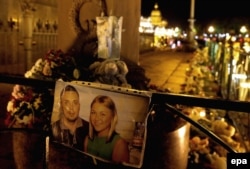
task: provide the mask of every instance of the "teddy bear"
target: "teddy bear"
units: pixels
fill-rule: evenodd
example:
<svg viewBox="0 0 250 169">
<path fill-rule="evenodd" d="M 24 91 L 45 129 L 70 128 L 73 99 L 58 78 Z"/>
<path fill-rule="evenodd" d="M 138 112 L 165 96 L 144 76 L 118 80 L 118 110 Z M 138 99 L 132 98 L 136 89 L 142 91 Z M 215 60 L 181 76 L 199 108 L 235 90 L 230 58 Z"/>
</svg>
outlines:
<svg viewBox="0 0 250 169">
<path fill-rule="evenodd" d="M 235 126 L 230 125 L 230 124 L 223 120 L 215 120 L 214 122 L 213 120 L 212 126 L 212 130 L 218 135 L 224 135 L 228 137 L 232 137 L 235 133 L 236 131 L 234 127 Z"/>
<path fill-rule="evenodd" d="M 124 87 L 129 88 L 131 88 L 131 86 L 127 81 L 126 76 L 128 72 L 128 68 L 125 62 L 121 60 L 107 59 L 106 60 L 100 61 L 96 61 L 89 66 L 89 69 L 92 73 L 94 83 L 95 82 L 112 85 Z"/>
<path fill-rule="evenodd" d="M 207 154 L 207 158 L 211 164 L 211 168 L 216 169 L 223 169 L 227 168 L 227 162 L 226 157 L 219 156 L 217 153 L 212 153 L 214 154 Z"/>
<path fill-rule="evenodd" d="M 214 120 L 212 124 L 212 131 L 217 135 L 227 144 L 233 149 L 238 152 L 245 152 L 245 148 L 241 144 L 240 140 L 236 139 L 236 137 L 234 136 L 238 135 L 238 133 L 235 128 L 235 127 L 231 125 L 227 122 L 223 120 Z M 216 146 L 214 147 L 221 156 L 226 156 L 227 153 L 225 149 L 224 149 L 219 146 Z"/>
<path fill-rule="evenodd" d="M 203 156 L 205 156 L 210 153 L 209 144 L 209 139 L 207 138 L 202 138 L 198 136 L 196 136 L 192 137 L 189 141 L 189 159 L 191 163 L 196 163 L 196 164 L 200 162 L 201 161 Z"/>
<path fill-rule="evenodd" d="M 209 139 L 207 138 L 201 138 L 198 136 L 194 136 L 194 137 L 190 139 L 189 144 L 190 150 L 193 151 L 197 151 L 202 154 L 206 154 L 210 152 L 208 151 L 210 151 L 208 147 L 209 145 Z"/>
</svg>

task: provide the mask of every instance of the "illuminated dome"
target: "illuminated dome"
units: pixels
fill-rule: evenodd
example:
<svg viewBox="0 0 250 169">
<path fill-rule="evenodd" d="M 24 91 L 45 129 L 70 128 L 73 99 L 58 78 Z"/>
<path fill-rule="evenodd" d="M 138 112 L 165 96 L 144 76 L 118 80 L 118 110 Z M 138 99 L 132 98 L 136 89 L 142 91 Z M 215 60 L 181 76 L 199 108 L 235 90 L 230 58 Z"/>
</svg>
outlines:
<svg viewBox="0 0 250 169">
<path fill-rule="evenodd" d="M 154 8 L 151 12 L 151 17 L 150 15 L 151 21 L 151 23 L 155 26 L 161 25 L 162 19 L 161 12 L 158 8 L 158 4 L 156 3 L 154 6 Z"/>
</svg>

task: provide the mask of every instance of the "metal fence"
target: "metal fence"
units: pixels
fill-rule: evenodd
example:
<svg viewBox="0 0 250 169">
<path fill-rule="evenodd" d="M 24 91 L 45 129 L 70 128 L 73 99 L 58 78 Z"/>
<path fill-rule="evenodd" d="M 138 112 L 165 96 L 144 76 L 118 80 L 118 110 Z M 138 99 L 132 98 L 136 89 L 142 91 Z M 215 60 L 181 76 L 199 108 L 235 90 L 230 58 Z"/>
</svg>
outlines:
<svg viewBox="0 0 250 169">
<path fill-rule="evenodd" d="M 7 28 L 2 26 L 0 28 L 0 72 L 3 73 L 23 75 L 26 71 L 30 69 L 31 67 L 32 66 L 27 63 L 32 63 L 34 64 L 37 59 L 42 57 L 46 54 L 49 49 L 56 49 L 57 45 L 57 31 L 55 30 L 34 30 L 32 36 L 33 41 L 32 46 L 32 58 L 27 58 L 25 49 L 23 43 L 23 39 L 22 32 L 18 29 L 13 29 L 10 27 Z"/>
<path fill-rule="evenodd" d="M 250 93 L 249 91 L 250 87 L 249 83 L 250 71 L 250 52 L 247 52 L 239 42 L 232 42 L 228 41 L 226 42 L 212 42 L 208 43 L 208 55 L 210 56 L 209 61 L 213 68 L 213 72 L 217 79 L 220 85 L 223 96 L 228 99 L 238 100 L 245 101 L 250 101 Z"/>
<path fill-rule="evenodd" d="M 204 107 L 208 109 L 217 109 L 224 110 L 232 114 L 236 114 L 243 113 L 249 118 L 249 102 L 241 101 L 236 101 L 224 99 L 204 98 L 197 96 L 182 95 L 178 94 L 164 93 L 152 93 L 151 106 L 156 105 L 165 105 L 171 112 L 187 121 L 202 132 L 208 136 L 213 140 L 221 145 L 229 152 L 234 152 L 234 150 L 229 146 L 221 139 L 210 131 L 204 126 L 201 124 L 196 122 L 180 111 L 170 105 L 176 105 L 193 106 Z M 47 153 L 45 153 L 47 143 L 44 141 L 46 141 L 42 131 L 35 131 L 35 135 L 34 133 L 26 129 L 20 129 L 21 132 L 17 132 L 16 129 L 0 129 L 0 133 L 2 136 L 1 138 L 6 138 L 8 135 L 8 139 L 12 134 L 25 135 L 21 133 L 28 133 L 29 135 L 25 137 L 31 139 L 31 136 L 35 138 L 40 137 L 39 140 L 42 140 L 44 144 L 41 143 L 39 149 L 43 151 L 43 153 L 39 154 L 39 161 L 32 161 L 32 156 L 28 156 L 25 160 L 27 161 L 36 162 L 36 164 L 32 164 L 31 168 L 35 165 L 39 165 L 38 168 L 54 168 L 50 166 L 57 166 L 54 163 L 58 161 L 47 159 Z M 85 165 L 91 162 L 90 160 L 81 161 L 84 159 L 88 159 L 85 154 L 81 154 L 77 151 L 73 149 L 67 147 L 63 147 L 63 145 L 56 145 L 56 150 L 54 146 L 55 146 L 53 142 L 50 142 L 49 146 L 50 154 L 52 152 L 52 156 L 48 157 L 58 157 L 58 155 L 63 158 L 61 155 L 66 153 L 74 157 L 73 159 L 78 161 L 78 163 L 72 162 L 72 158 L 64 158 L 68 163 L 66 164 L 74 166 L 71 168 L 80 168 Z M 37 88 L 41 88 L 45 87 L 47 88 L 54 89 L 55 83 L 54 81 L 49 81 L 34 79 L 29 79 L 22 77 L 8 76 L 0 74 L 0 83 L 15 84 L 17 83 L 25 85 L 34 86 Z M 107 168 L 131 169 L 130 167 L 107 163 L 109 164 L 98 162 L 98 166 L 96 162 L 94 166 L 88 167 L 94 169 Z M 9 164 L 15 159 L 8 159 L 6 158 L 8 151 L 1 151 L 2 155 L 1 157 L 4 164 Z M 242 133 L 249 137 L 249 124 L 249 122 L 247 126 L 247 133 Z M 26 146 L 33 151 L 38 147 Z M 24 160 L 22 157 L 26 157 L 24 155 L 17 158 Z M 53 154 L 53 150 L 57 152 L 57 155 Z M 108 165 L 108 167 L 104 167 L 101 165 Z M 149 169 L 143 166 L 142 169 Z M 249 142 L 249 138 L 245 139 Z M 144 163 L 148 161 L 144 159 Z M 81 163 L 80 167 L 77 166 Z M 27 150 L 22 152 L 28 152 Z M 237 129 L 239 127 L 236 125 Z M 152 152 L 149 153 L 152 155 Z M 46 135 L 49 133 L 45 133 Z M 6 148 L 6 144 L 4 147 Z"/>
</svg>

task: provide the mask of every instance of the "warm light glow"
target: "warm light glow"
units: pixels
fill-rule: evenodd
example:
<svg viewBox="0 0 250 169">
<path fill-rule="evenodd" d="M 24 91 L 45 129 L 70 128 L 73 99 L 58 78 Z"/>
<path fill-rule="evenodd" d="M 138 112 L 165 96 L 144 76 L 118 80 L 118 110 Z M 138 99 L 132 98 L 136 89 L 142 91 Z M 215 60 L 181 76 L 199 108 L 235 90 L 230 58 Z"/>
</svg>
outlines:
<svg viewBox="0 0 250 169">
<path fill-rule="evenodd" d="M 247 30 L 246 26 L 242 26 L 240 29 L 241 34 L 242 33 L 246 33 L 247 31 Z"/>
<path fill-rule="evenodd" d="M 247 75 L 245 74 L 232 74 L 232 78 L 243 79 L 247 79 Z"/>
<path fill-rule="evenodd" d="M 216 29 L 212 26 L 209 26 L 208 31 L 209 33 L 213 33 L 215 30 Z"/>
<path fill-rule="evenodd" d="M 243 49 L 247 52 L 250 52 L 250 45 L 248 43 L 244 43 Z"/>
<path fill-rule="evenodd" d="M 175 27 L 174 31 L 177 32 L 181 31 L 180 30 L 180 28 L 179 27 Z"/>
<path fill-rule="evenodd" d="M 250 88 L 250 83 L 248 82 L 242 82 L 241 84 L 240 82 L 240 87 L 245 88 Z"/>
<path fill-rule="evenodd" d="M 203 110 L 199 112 L 200 117 L 205 117 L 206 115 L 206 114 L 205 110 Z"/>
<path fill-rule="evenodd" d="M 167 30 L 165 28 L 161 27 L 157 27 L 155 30 L 155 35 L 158 36 L 166 36 L 167 34 Z"/>
<path fill-rule="evenodd" d="M 232 36 L 231 39 L 232 42 L 234 42 L 238 39 L 234 36 Z"/>
<path fill-rule="evenodd" d="M 148 33 L 154 33 L 154 28 L 149 18 L 147 18 L 141 17 L 140 22 L 139 32 Z"/>
<path fill-rule="evenodd" d="M 11 21 L 17 23 L 18 21 L 18 19 L 16 18 L 11 18 Z"/>
</svg>

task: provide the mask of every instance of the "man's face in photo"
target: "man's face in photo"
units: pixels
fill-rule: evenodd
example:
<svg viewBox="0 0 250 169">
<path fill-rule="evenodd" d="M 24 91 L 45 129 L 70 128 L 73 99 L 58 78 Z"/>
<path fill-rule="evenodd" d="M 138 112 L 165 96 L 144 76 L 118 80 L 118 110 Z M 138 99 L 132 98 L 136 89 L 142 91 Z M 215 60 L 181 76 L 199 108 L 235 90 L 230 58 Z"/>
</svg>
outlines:
<svg viewBox="0 0 250 169">
<path fill-rule="evenodd" d="M 65 118 L 69 121 L 74 121 L 78 118 L 80 109 L 80 106 L 79 97 L 77 93 L 73 91 L 66 91 L 62 94 L 61 99 L 61 104 L 63 113 Z"/>
</svg>

